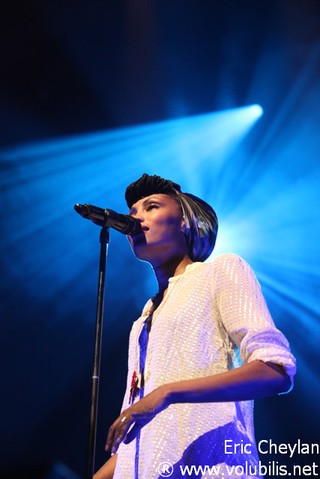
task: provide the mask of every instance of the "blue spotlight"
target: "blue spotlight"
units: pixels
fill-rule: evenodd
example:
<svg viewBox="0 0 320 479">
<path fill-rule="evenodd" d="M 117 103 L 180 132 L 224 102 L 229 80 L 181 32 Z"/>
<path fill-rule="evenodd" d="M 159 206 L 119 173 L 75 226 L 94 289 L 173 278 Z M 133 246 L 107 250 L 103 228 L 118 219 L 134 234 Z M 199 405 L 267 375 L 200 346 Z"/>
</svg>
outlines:
<svg viewBox="0 0 320 479">
<path fill-rule="evenodd" d="M 247 108 L 247 114 L 250 119 L 256 119 L 260 118 L 263 114 L 263 109 L 260 105 L 256 104 L 253 105 Z"/>
<path fill-rule="evenodd" d="M 115 130 L 22 146 L 0 151 L 0 160 L 8 166 L 2 177 L 1 182 L 8 214 L 5 223 L 10 235 L 0 237 L 0 245 L 4 250 L 14 243 L 19 262 L 8 261 L 7 267 L 16 280 L 20 280 L 20 270 L 29 277 L 27 283 L 32 295 L 38 298 L 53 295 L 52 284 L 62 291 L 75 275 L 80 275 L 89 264 L 76 261 L 82 251 L 89 252 L 87 261 L 93 261 L 92 240 L 95 231 L 73 212 L 74 203 L 89 203 L 126 213 L 123 192 L 127 184 L 146 172 L 171 178 L 180 183 L 185 191 L 192 191 L 200 196 L 207 196 L 226 161 L 243 140 L 258 118 L 258 108 L 254 105 L 240 108 Z M 116 244 L 127 244 L 124 238 L 118 238 Z M 216 204 L 216 196 L 206 198 Z M 39 283 L 52 286 L 39 288 Z M 15 226 L 19 216 L 19 229 Z M 23 254 L 27 250 L 33 254 Z M 21 212 L 21 204 L 25 205 Z M 64 254 L 65 248 L 69 254 Z"/>
</svg>

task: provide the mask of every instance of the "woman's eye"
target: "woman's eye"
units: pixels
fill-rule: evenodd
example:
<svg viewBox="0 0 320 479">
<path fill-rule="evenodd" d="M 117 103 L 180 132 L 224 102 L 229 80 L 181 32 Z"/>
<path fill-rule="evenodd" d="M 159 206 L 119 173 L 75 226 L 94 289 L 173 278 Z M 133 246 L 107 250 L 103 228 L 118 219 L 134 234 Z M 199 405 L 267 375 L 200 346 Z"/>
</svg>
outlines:
<svg viewBox="0 0 320 479">
<path fill-rule="evenodd" d="M 150 210 L 158 207 L 158 205 L 154 203 L 152 203 L 147 206 L 147 211 L 148 211 Z"/>
</svg>

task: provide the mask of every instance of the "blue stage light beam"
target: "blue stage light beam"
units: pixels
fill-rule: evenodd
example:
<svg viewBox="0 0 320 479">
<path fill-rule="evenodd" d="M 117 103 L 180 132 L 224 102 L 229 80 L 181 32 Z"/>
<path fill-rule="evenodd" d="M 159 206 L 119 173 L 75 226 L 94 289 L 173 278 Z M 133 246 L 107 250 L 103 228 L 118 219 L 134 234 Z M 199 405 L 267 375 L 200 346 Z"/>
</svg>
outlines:
<svg viewBox="0 0 320 479">
<path fill-rule="evenodd" d="M 44 286 L 38 289 L 39 280 L 43 286 L 47 278 L 57 286 L 62 288 L 71 281 L 73 275 L 80 274 L 84 265 L 75 260 L 80 251 L 88 251 L 91 259 L 92 226 L 80 220 L 73 211 L 73 204 L 78 202 L 95 204 L 126 212 L 126 207 L 122 198 L 126 184 L 146 171 L 170 177 L 181 183 L 185 189 L 193 190 L 197 184 L 201 185 L 201 169 L 204 163 L 210 161 L 212 177 L 219 171 L 225 159 L 243 139 L 262 113 L 262 109 L 255 105 L 247 107 L 110 131 L 29 145 L 25 145 L 1 151 L 0 158 L 4 174 L 1 179 L 6 215 L 6 234 L 0 238 L 3 249 L 13 244 L 24 272 L 30 275 L 28 286 L 36 297 L 46 294 Z M 20 269 L 9 263 L 8 268 L 21 280 Z M 60 275 L 63 263 L 64 274 Z M 30 254 L 24 254 L 27 249 Z"/>
</svg>

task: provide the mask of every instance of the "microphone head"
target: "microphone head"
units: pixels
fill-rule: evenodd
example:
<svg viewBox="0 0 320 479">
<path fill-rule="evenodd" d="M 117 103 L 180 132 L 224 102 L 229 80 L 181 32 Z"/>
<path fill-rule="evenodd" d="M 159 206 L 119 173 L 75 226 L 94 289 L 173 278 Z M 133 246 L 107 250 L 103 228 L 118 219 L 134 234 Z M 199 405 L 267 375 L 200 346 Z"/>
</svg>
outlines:
<svg viewBox="0 0 320 479">
<path fill-rule="evenodd" d="M 92 221 L 99 226 L 106 227 L 111 227 L 126 235 L 135 235 L 141 233 L 142 230 L 140 221 L 134 218 L 129 215 L 120 214 L 110 209 L 104 209 L 88 204 L 75 204 L 74 207 L 75 211 L 83 217 Z"/>
<path fill-rule="evenodd" d="M 75 204 L 74 207 L 75 211 L 82 216 L 86 217 L 86 216 L 88 212 L 88 211 L 85 205 L 77 204 Z"/>
<path fill-rule="evenodd" d="M 128 219 L 127 231 L 125 234 L 132 236 L 136 235 L 142 232 L 142 229 L 140 221 L 128 215 L 129 216 L 126 215 Z"/>
</svg>

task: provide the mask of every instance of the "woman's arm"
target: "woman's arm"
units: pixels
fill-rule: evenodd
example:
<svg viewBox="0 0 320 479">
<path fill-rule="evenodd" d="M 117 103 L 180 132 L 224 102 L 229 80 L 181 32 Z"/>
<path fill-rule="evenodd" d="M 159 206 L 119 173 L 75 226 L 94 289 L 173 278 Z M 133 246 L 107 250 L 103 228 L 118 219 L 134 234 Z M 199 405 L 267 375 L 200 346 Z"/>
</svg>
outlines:
<svg viewBox="0 0 320 479">
<path fill-rule="evenodd" d="M 114 472 L 116 464 L 117 456 L 117 454 L 114 454 L 96 473 L 93 478 L 94 479 L 112 479 L 113 477 Z"/>
<path fill-rule="evenodd" d="M 256 360 L 243 366 L 218 374 L 207 377 L 181 381 L 163 386 L 166 390 L 166 397 L 170 404 L 182 402 L 216 402 L 241 401 L 257 399 L 287 391 L 290 387 L 291 382 L 289 378 L 282 367 L 271 363 L 265 363 L 262 361 Z"/>
<path fill-rule="evenodd" d="M 289 389 L 291 383 L 289 378 L 282 367 L 271 363 L 265 363 L 259 360 L 255 360 L 243 366 L 215 375 L 171 383 L 161 386 L 121 413 L 118 419 L 110 426 L 106 445 L 106 449 L 115 452 L 122 441 L 129 443 L 135 438 L 139 430 L 161 411 L 167 408 L 170 404 L 183 403 L 222 402 L 252 400 L 283 392 Z"/>
</svg>

